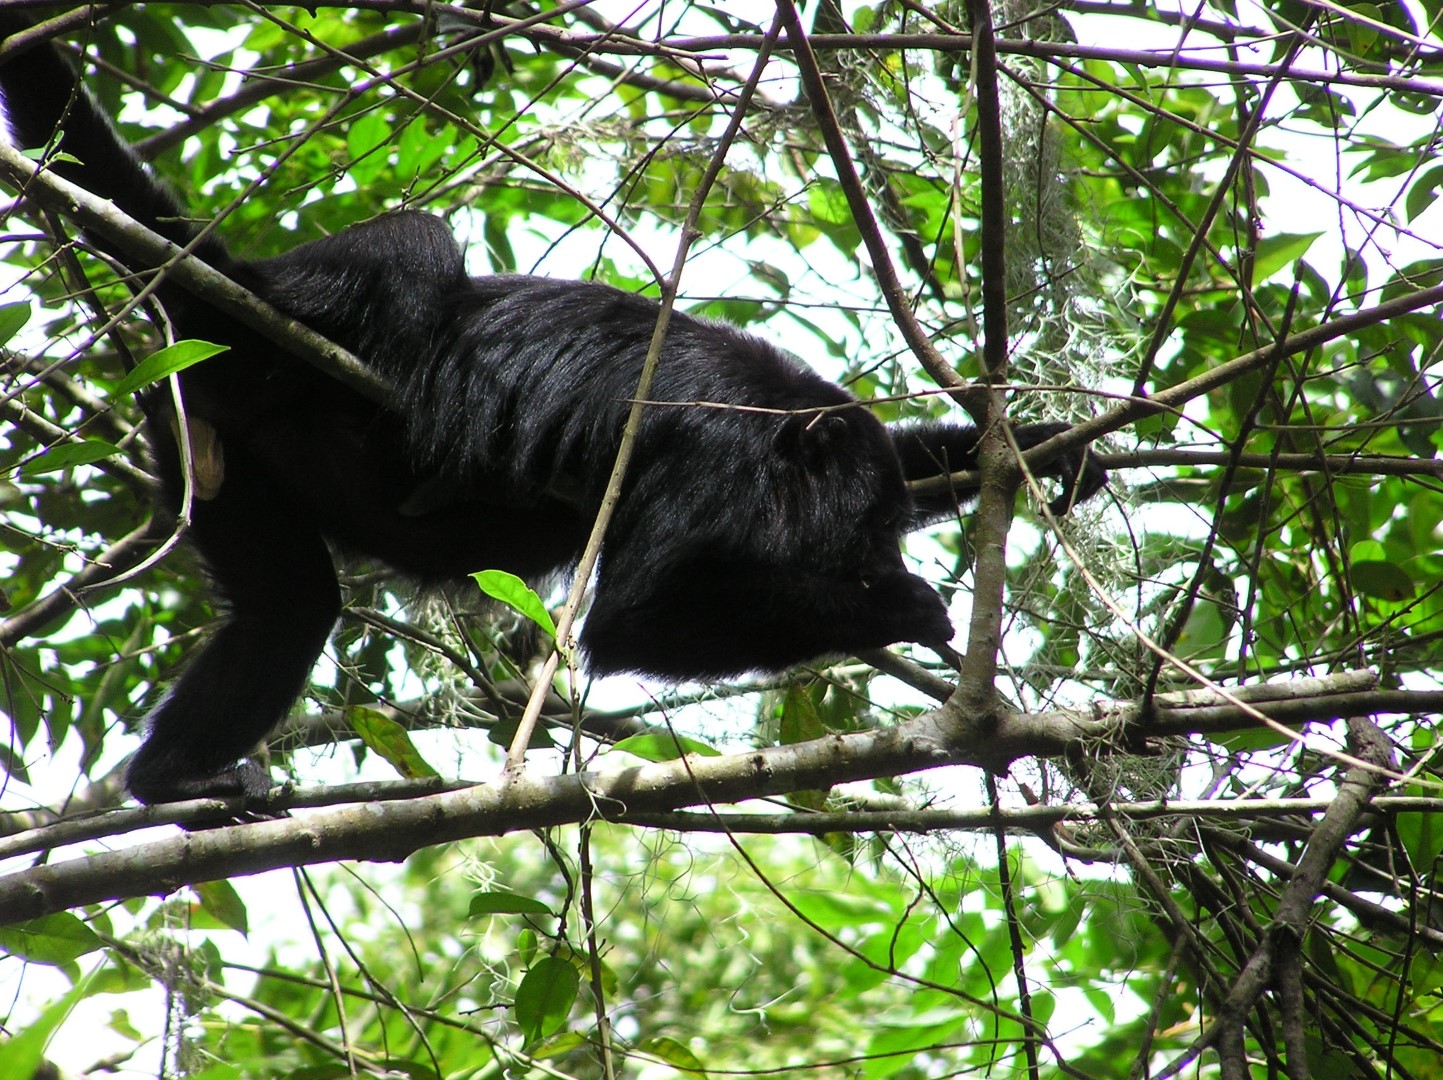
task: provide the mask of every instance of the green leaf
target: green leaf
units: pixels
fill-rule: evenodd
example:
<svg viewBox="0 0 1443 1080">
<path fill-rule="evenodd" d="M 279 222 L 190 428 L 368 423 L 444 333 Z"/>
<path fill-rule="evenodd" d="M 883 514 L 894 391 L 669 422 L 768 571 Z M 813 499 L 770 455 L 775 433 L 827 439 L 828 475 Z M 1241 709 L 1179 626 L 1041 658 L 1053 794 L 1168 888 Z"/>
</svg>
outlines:
<svg viewBox="0 0 1443 1080">
<path fill-rule="evenodd" d="M 1258 244 L 1254 270 L 1254 280 L 1261 282 L 1290 267 L 1305 254 L 1322 233 L 1317 232 L 1304 234 L 1282 234 L 1266 237 Z"/>
<path fill-rule="evenodd" d="M 1380 31 L 1373 23 L 1387 23 L 1384 13 L 1377 5 L 1370 3 L 1361 3 L 1353 0 L 1342 5 L 1349 11 L 1371 21 L 1366 23 L 1355 19 L 1348 19 L 1343 22 L 1351 51 L 1361 56 L 1370 52 L 1380 36 Z"/>
<path fill-rule="evenodd" d="M 555 641 L 556 627 L 549 613 L 536 593 L 520 577 L 501 570 L 485 570 L 471 575 L 484 593 L 503 603 L 535 623 Z"/>
<path fill-rule="evenodd" d="M 374 180 L 387 165 L 389 156 L 382 148 L 392 136 L 390 121 L 385 111 L 377 108 L 366 112 L 351 123 L 347 129 L 347 147 L 350 158 L 348 173 L 357 184 L 366 184 Z"/>
<path fill-rule="evenodd" d="M 1222 609 L 1217 603 L 1201 599 L 1193 605 L 1174 648 L 1177 654 L 1191 660 L 1207 657 L 1224 656 L 1230 630 L 1230 622 L 1223 617 Z"/>
<path fill-rule="evenodd" d="M 695 739 L 666 732 L 658 732 L 632 736 L 619 741 L 612 746 L 612 751 L 623 751 L 646 760 L 656 762 L 674 760 L 688 754 L 697 754 L 703 756 L 720 756 L 720 751 L 708 744 Z"/>
<path fill-rule="evenodd" d="M 33 962 L 56 966 L 68 964 L 81 956 L 101 948 L 101 940 L 78 918 L 66 911 L 0 928 L 0 949 L 9 954 Z M 0 1075 L 6 1075 L 1 1069 Z"/>
<path fill-rule="evenodd" d="M 1367 539 L 1354 544 L 1349 549 L 1349 560 L 1354 563 L 1366 561 L 1386 560 L 1386 550 L 1380 542 L 1372 539 Z"/>
<path fill-rule="evenodd" d="M 844 194 L 837 185 L 829 183 L 817 183 L 808 190 L 808 207 L 817 223 L 841 226 L 850 224 L 852 220 L 850 208 Z"/>
<path fill-rule="evenodd" d="M 1233 753 L 1245 753 L 1264 750 L 1283 745 L 1293 741 L 1289 736 L 1270 727 L 1261 725 L 1255 727 L 1220 733 L 1210 738 Z"/>
<path fill-rule="evenodd" d="M 594 1044 L 579 1032 L 565 1031 L 527 1047 L 529 1056 L 537 1061 L 558 1059 L 584 1053 L 590 1055 L 594 1050 Z M 554 1076 L 559 1074 L 547 1073 Z"/>
<path fill-rule="evenodd" d="M 229 881 L 223 879 L 215 881 L 200 883 L 192 886 L 200 899 L 201 907 L 222 925 L 238 931 L 244 935 L 248 933 L 248 912 L 243 900 Z"/>
<path fill-rule="evenodd" d="M 48 448 L 38 455 L 21 464 L 16 472 L 22 476 L 35 476 L 89 464 L 119 455 L 120 448 L 102 439 L 87 439 L 82 442 L 67 442 Z"/>
<path fill-rule="evenodd" d="M 704 1065 L 701 1061 L 687 1046 L 671 1036 L 660 1036 L 643 1039 L 638 1045 L 638 1049 L 660 1060 L 673 1068 L 690 1075 L 703 1077 L 707 1075 Z"/>
<path fill-rule="evenodd" d="M 27 302 L 8 303 L 0 306 L 0 345 L 5 345 L 28 323 L 31 313 L 31 304 Z"/>
<path fill-rule="evenodd" d="M 1405 197 L 1406 217 L 1410 223 L 1425 211 L 1433 207 L 1443 186 L 1443 166 L 1436 166 L 1422 173 L 1408 188 Z"/>
<path fill-rule="evenodd" d="M 1391 602 L 1401 602 L 1415 595 L 1416 587 L 1412 578 L 1402 567 L 1393 562 L 1382 560 L 1366 560 L 1352 563 L 1351 580 L 1356 590 L 1363 595 Z"/>
<path fill-rule="evenodd" d="M 361 706 L 355 706 L 346 710 L 347 719 L 364 744 L 389 762 L 403 778 L 412 779 L 438 777 L 439 773 L 424 759 L 412 742 L 405 728 L 379 711 Z"/>
<path fill-rule="evenodd" d="M 800 685 L 793 685 L 787 689 L 782 702 L 779 737 L 781 745 L 792 745 L 820 738 L 828 732 L 821 718 L 817 705 L 807 688 Z"/>
<path fill-rule="evenodd" d="M 559 1030 L 565 1025 L 572 1007 L 576 1000 L 580 977 L 574 965 L 566 960 L 554 956 L 543 958 L 529 969 L 518 988 L 514 1004 L 515 1019 L 527 1043 L 532 1043 Z"/>
<path fill-rule="evenodd" d="M 494 745 L 505 748 L 509 747 L 519 731 L 521 718 L 519 714 L 514 716 L 497 720 L 491 727 L 487 734 L 488 741 Z M 556 740 L 552 738 L 547 727 L 538 723 L 532 729 L 528 744 L 528 750 L 542 750 L 556 747 Z"/>
<path fill-rule="evenodd" d="M 1420 866 L 1432 866 L 1434 861 L 1443 849 L 1443 823 L 1435 813 L 1408 812 L 1398 813 L 1396 820 L 1397 832 L 1414 864 Z"/>
<path fill-rule="evenodd" d="M 550 916 L 555 915 L 547 905 L 533 898 L 502 890 L 493 890 L 474 894 L 469 902 L 468 919 L 498 914 L 521 914 Z"/>
<path fill-rule="evenodd" d="M 0 1044 L 0 1077 L 29 1078 L 35 1076 L 43 1058 L 45 1049 L 54 1033 L 69 1016 L 76 1004 L 91 993 L 90 979 L 81 981 L 61 998 L 46 1008 L 36 1020 L 12 1038 Z"/>
<path fill-rule="evenodd" d="M 200 340 L 189 339 L 180 341 L 159 350 L 142 361 L 117 384 L 112 393 L 116 396 L 128 395 L 222 352 L 228 351 L 229 347 Z"/>
</svg>

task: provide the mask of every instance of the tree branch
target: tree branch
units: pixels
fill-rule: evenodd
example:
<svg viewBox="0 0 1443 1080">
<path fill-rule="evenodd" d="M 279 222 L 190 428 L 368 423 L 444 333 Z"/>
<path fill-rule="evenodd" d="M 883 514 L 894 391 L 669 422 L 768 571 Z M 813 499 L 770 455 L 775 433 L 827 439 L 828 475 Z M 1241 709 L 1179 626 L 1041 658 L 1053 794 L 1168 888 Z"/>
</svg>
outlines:
<svg viewBox="0 0 1443 1080">
<path fill-rule="evenodd" d="M 969 765 L 999 771 L 1021 756 L 1059 756 L 1070 749 L 1138 746 L 1157 736 L 1251 729 L 1257 721 L 1248 713 L 1203 692 L 1160 695 L 1155 716 L 1132 706 L 1010 715 L 971 742 L 961 742 L 938 711 L 892 728 L 831 736 L 789 746 L 552 777 L 516 774 L 504 782 L 420 795 L 435 788 L 409 784 L 404 803 L 368 802 L 287 819 L 217 828 L 0 876 L 0 925 L 114 898 L 164 893 L 189 884 L 278 868 L 347 859 L 397 861 L 424 847 L 454 840 L 594 820 L 630 821 L 632 815 L 658 814 L 954 765 Z M 1231 692 L 1267 717 L 1289 725 L 1380 711 L 1421 712 L 1443 708 L 1443 693 L 1374 692 L 1371 673 L 1357 672 L 1335 677 L 1239 688 Z M 121 812 L 133 826 L 185 820 L 202 821 L 243 810 L 245 803 L 211 800 Z M 299 803 L 282 793 L 273 805 L 278 809 Z M 332 789 L 316 797 L 332 801 L 338 794 Z"/>
<path fill-rule="evenodd" d="M 110 203 L 69 182 L 40 168 L 13 147 L 0 143 L 0 180 L 18 193 L 154 267 L 180 285 L 285 348 L 288 352 L 371 400 L 389 402 L 392 389 L 350 353 L 281 312 L 181 248 L 143 226 Z"/>
</svg>

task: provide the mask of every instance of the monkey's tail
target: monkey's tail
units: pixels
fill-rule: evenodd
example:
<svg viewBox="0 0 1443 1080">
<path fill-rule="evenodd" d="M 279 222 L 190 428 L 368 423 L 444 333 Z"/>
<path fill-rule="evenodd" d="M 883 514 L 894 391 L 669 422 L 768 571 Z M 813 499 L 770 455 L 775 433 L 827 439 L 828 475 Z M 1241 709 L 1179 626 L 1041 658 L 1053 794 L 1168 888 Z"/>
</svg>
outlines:
<svg viewBox="0 0 1443 1080">
<path fill-rule="evenodd" d="M 27 18 L 0 5 L 0 97 L 12 144 L 24 149 L 52 146 L 67 158 L 52 158 L 46 168 L 101 198 L 110 200 L 123 212 L 175 243 L 186 244 L 195 236 L 179 201 L 153 176 L 80 83 L 73 65 L 51 43 L 42 41 L 18 50 L 11 37 L 31 27 Z M 194 252 L 213 266 L 222 269 L 231 261 L 221 240 L 209 236 Z M 95 238 L 90 238 L 103 250 L 129 264 L 126 254 Z M 58 145 L 51 145 L 59 132 Z"/>
</svg>

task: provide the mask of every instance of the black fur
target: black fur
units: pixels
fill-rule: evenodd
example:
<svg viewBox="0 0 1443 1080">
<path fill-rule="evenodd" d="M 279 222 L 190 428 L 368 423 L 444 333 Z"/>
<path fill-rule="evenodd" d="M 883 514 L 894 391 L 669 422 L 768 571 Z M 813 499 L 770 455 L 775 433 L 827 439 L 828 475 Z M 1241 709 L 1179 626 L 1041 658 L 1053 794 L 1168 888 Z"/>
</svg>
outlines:
<svg viewBox="0 0 1443 1080">
<path fill-rule="evenodd" d="M 264 794 L 270 778 L 244 756 L 282 720 L 301 691 L 340 611 L 331 550 L 371 557 L 426 583 L 496 567 L 533 579 L 574 566 L 594 518 L 657 315 L 654 302 L 606 286 L 523 276 L 468 277 L 452 234 L 439 218 L 404 211 L 263 261 L 242 263 L 211 238 L 197 252 L 210 264 L 359 356 L 396 385 L 401 408 L 391 412 L 334 383 L 198 298 L 164 284 L 158 294 L 180 337 L 203 337 L 231 348 L 181 376 L 187 415 L 216 429 L 224 451 L 224 476 L 216 497 L 195 503 L 190 534 L 229 612 L 149 718 L 149 734 L 129 770 L 129 789 L 147 803 L 198 795 Z M 634 671 L 681 679 L 781 669 L 802 661 L 907 641 L 943 648 L 954 633 L 939 595 L 904 568 L 898 541 L 905 530 L 952 513 L 976 493 L 957 489 L 914 502 L 905 481 L 976 467 L 977 432 L 959 425 L 914 424 L 889 431 L 847 393 L 759 339 L 727 325 L 674 314 L 651 398 L 684 404 L 648 408 L 619 509 L 607 537 L 581 644 L 593 672 Z M 61 149 L 82 162 L 54 168 L 177 242 L 190 239 L 179 205 L 147 175 L 54 50 L 38 47 L 0 65 L 0 89 L 16 143 L 40 146 L 63 126 Z M 1056 512 L 1100 490 L 1106 474 L 1085 450 L 1050 466 L 1065 488 Z M 180 502 L 179 464 L 173 445 L 155 448 L 169 503 Z M 1022 447 L 1035 445 L 1066 427 L 1046 423 L 1016 429 Z M 147 402 L 156 435 L 170 429 L 157 399 Z M 0 15 L 0 33 L 14 33 L 20 17 Z"/>
</svg>

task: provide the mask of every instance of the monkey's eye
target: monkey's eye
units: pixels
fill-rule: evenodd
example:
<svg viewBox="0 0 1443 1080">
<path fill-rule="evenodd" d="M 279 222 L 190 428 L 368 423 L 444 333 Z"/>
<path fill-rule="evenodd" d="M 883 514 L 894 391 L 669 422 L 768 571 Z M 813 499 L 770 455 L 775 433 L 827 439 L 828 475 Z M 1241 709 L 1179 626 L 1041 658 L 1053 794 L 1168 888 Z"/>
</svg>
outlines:
<svg viewBox="0 0 1443 1080">
<path fill-rule="evenodd" d="M 871 574 L 865 572 L 859 575 L 859 581 L 864 589 L 870 589 L 875 583 L 875 577 Z"/>
</svg>

